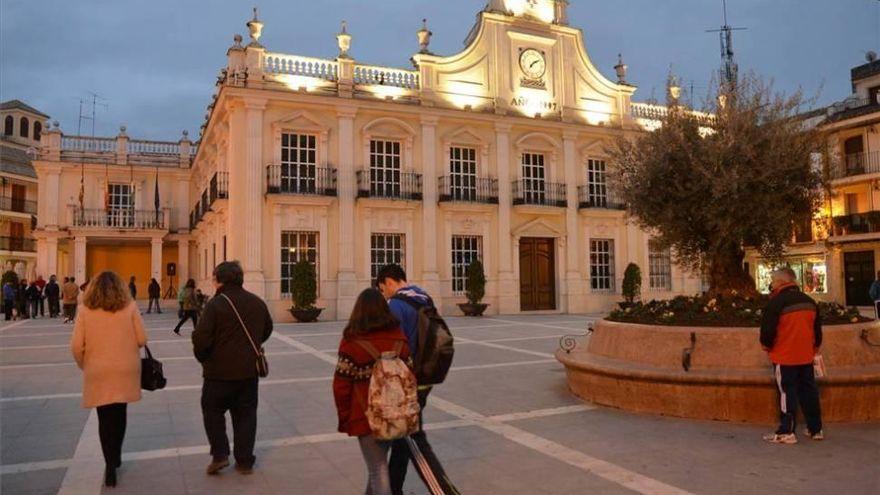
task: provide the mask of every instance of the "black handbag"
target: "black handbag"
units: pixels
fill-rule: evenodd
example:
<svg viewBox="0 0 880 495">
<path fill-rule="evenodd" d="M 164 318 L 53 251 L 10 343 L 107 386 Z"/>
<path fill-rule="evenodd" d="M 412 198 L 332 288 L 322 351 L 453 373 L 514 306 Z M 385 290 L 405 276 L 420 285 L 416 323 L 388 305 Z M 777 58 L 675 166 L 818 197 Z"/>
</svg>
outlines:
<svg viewBox="0 0 880 495">
<path fill-rule="evenodd" d="M 165 388 L 167 381 L 164 376 L 162 363 L 158 360 L 154 359 L 148 347 L 145 345 L 146 357 L 141 358 L 141 385 L 142 389 L 149 391 L 159 390 Z"/>
</svg>

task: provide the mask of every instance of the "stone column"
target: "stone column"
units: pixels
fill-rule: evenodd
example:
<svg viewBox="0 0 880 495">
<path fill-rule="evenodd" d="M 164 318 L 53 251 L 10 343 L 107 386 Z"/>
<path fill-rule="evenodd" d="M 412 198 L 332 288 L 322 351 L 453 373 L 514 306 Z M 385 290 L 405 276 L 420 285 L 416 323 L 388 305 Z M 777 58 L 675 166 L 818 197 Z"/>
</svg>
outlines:
<svg viewBox="0 0 880 495">
<path fill-rule="evenodd" d="M 178 258 L 177 265 L 178 287 L 182 285 L 190 277 L 189 268 L 189 242 L 188 238 L 182 238 L 178 240 Z"/>
<path fill-rule="evenodd" d="M 86 254 L 87 238 L 84 236 L 77 236 L 74 241 L 74 276 L 78 284 L 84 283 L 86 279 Z"/>
<path fill-rule="evenodd" d="M 162 253 L 163 241 L 161 237 L 153 237 L 151 240 L 151 277 L 156 279 L 158 281 L 162 281 Z"/>
<path fill-rule="evenodd" d="M 566 272 L 567 304 L 565 308 L 567 312 L 576 312 L 582 309 L 584 288 L 582 283 L 579 263 L 580 255 L 580 238 L 578 212 L 578 184 L 580 183 L 578 171 L 578 158 L 576 148 L 577 132 L 564 132 L 563 139 L 564 181 L 566 185 L 566 197 L 567 201 L 566 218 Z"/>
<path fill-rule="evenodd" d="M 262 138 L 264 110 L 266 106 L 266 100 L 246 100 L 244 105 L 245 113 L 245 160 L 243 164 L 245 168 L 243 175 L 244 181 L 243 193 L 245 198 L 243 219 L 244 223 L 236 228 L 235 232 L 244 237 L 243 251 L 240 260 L 244 270 L 245 288 L 260 297 L 264 297 L 265 289 L 263 270 L 262 237 L 264 174 L 264 164 L 262 160 Z"/>
<path fill-rule="evenodd" d="M 510 169 L 512 165 L 510 155 L 510 125 L 500 123 L 495 125 L 496 135 L 496 162 L 498 181 L 499 204 L 498 215 L 498 284 L 499 310 L 501 314 L 519 312 L 518 286 L 514 276 L 514 270 L 512 262 L 512 254 L 517 247 L 511 235 L 512 188 L 511 181 L 512 174 Z"/>
<path fill-rule="evenodd" d="M 189 224 L 189 212 L 193 205 L 190 204 L 190 199 L 189 180 L 185 178 L 179 178 L 177 184 L 177 188 L 172 205 L 176 210 L 176 231 L 188 231 L 190 227 Z"/>
<path fill-rule="evenodd" d="M 423 193 L 422 214 L 422 229 L 424 254 L 422 262 L 423 271 L 422 280 L 425 289 L 430 293 L 438 293 L 439 287 L 437 236 L 437 197 L 438 193 L 437 174 L 436 126 L 438 121 L 437 117 L 431 116 L 423 116 L 421 120 L 422 138 L 421 148 L 422 152 Z"/>
<path fill-rule="evenodd" d="M 349 314 L 353 306 L 357 293 L 358 288 L 355 261 L 356 200 L 357 192 L 356 177 L 354 121 L 357 109 L 353 107 L 339 107 L 337 111 L 338 117 L 338 158 L 339 168 L 337 172 L 338 176 L 339 234 L 338 244 L 335 249 L 338 255 L 337 294 L 337 315 L 343 316 Z"/>
</svg>

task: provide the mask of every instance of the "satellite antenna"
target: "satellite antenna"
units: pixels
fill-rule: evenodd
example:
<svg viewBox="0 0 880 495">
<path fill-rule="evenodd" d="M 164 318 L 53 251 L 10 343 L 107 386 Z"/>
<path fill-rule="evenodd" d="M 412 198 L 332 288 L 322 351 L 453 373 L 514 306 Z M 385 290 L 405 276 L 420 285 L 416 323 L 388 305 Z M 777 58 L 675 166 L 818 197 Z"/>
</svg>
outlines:
<svg viewBox="0 0 880 495">
<path fill-rule="evenodd" d="M 728 24 L 727 13 L 726 0 L 722 0 L 723 6 L 723 20 L 724 24 L 718 29 L 708 30 L 705 32 L 715 32 L 719 33 L 722 59 L 721 80 L 730 87 L 734 87 L 738 79 L 738 66 L 735 61 L 732 43 L 732 35 L 734 31 L 746 30 L 748 28 L 732 27 Z"/>
</svg>

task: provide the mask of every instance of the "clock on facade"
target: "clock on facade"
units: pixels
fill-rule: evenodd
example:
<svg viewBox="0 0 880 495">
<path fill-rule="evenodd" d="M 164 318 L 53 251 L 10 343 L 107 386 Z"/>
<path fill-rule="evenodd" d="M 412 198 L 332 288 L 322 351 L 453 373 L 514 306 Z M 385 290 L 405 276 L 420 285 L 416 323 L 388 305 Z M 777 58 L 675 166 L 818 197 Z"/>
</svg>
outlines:
<svg viewBox="0 0 880 495">
<path fill-rule="evenodd" d="M 546 61 L 543 53 L 535 49 L 530 48 L 523 51 L 520 56 L 520 67 L 523 72 L 529 79 L 538 80 L 542 78 L 546 71 Z"/>
</svg>

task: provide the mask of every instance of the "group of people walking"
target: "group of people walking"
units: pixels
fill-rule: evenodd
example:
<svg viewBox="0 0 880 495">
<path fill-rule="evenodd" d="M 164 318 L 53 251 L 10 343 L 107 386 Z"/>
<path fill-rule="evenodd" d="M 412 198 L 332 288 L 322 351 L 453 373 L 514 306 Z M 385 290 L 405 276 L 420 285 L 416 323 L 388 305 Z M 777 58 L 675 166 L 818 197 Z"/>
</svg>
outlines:
<svg viewBox="0 0 880 495">
<path fill-rule="evenodd" d="M 333 385 L 339 431 L 357 437 L 368 472 L 368 493 L 375 495 L 401 494 L 410 460 L 432 494 L 458 494 L 430 446 L 422 427 L 422 416 L 434 379 L 418 385 L 419 370 L 431 369 L 445 377 L 452 358 L 451 351 L 440 357 L 424 355 L 441 349 L 446 342 L 435 334 L 441 324 L 451 350 L 451 337 L 430 296 L 418 287 L 408 284 L 404 270 L 395 264 L 382 269 L 374 287 L 364 290 L 358 298 L 341 338 Z M 196 327 L 191 336 L 194 356 L 202 366 L 201 410 L 212 457 L 205 473 L 214 476 L 230 465 L 230 453 L 240 474 L 250 474 L 254 469 L 259 379 L 269 373 L 263 346 L 273 332 L 273 322 L 264 300 L 243 288 L 244 274 L 238 262 L 223 262 L 213 270 L 215 293 L 198 315 L 199 298 L 193 280 L 187 282 L 180 294 L 181 320 L 175 332 L 190 318 Z M 148 344 L 143 320 L 131 291 L 117 274 L 107 271 L 98 275 L 85 291 L 70 345 L 75 359 L 84 374 L 83 407 L 97 409 L 100 439 L 105 461 L 105 486 L 116 486 L 126 425 L 127 405 L 141 399 L 141 349 Z M 228 412 L 232 418 L 234 449 L 230 449 L 225 417 Z"/>
<path fill-rule="evenodd" d="M 65 322 L 73 321 L 78 298 L 82 289 L 76 285 L 73 277 L 65 277 L 63 283 L 59 284 L 56 276 L 52 275 L 47 282 L 41 276 L 29 283 L 23 279 L 16 284 L 9 280 L 2 286 L 2 301 L 5 320 L 28 319 L 46 316 L 46 306 L 48 306 L 49 318 L 55 318 L 61 316 L 63 304 Z"/>
</svg>

